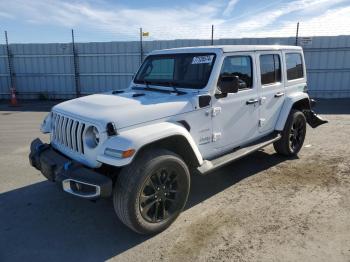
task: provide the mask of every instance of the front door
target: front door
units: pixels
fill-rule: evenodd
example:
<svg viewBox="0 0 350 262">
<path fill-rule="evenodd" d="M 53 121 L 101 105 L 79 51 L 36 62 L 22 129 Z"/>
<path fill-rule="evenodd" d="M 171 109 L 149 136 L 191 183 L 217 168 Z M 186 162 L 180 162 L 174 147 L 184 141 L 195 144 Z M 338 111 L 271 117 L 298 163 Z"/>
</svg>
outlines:
<svg viewBox="0 0 350 262">
<path fill-rule="evenodd" d="M 228 54 L 225 58 L 221 70 L 221 75 L 233 75 L 238 77 L 241 83 L 242 88 L 236 93 L 231 93 L 226 96 L 215 96 L 212 103 L 213 139 L 213 143 L 217 154 L 224 153 L 255 138 L 258 134 L 258 127 L 259 105 L 257 84 L 255 80 L 256 69 L 254 66 L 255 55 L 253 51 L 252 53 Z"/>
<path fill-rule="evenodd" d="M 268 133 L 272 132 L 275 128 L 276 123 L 278 119 L 284 101 L 285 93 L 282 75 L 282 53 L 279 51 L 271 51 L 267 52 L 257 52 L 258 68 L 259 72 L 258 77 L 258 85 L 260 98 L 259 126 L 259 133 Z"/>
</svg>

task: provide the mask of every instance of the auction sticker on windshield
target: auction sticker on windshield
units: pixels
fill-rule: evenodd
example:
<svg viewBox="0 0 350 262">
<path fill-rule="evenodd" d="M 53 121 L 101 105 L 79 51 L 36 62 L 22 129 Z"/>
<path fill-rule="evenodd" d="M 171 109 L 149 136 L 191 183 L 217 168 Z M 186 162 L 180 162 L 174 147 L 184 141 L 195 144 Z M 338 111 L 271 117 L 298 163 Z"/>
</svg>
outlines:
<svg viewBox="0 0 350 262">
<path fill-rule="evenodd" d="M 208 64 L 212 63 L 212 61 L 214 57 L 214 55 L 207 55 L 205 56 L 197 56 L 193 57 L 192 64 Z"/>
</svg>

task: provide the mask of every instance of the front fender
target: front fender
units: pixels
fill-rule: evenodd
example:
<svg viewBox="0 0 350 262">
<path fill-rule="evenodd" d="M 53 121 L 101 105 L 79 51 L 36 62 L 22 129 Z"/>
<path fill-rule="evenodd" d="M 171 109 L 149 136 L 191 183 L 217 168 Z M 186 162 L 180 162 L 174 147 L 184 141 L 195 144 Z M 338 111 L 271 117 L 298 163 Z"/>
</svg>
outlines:
<svg viewBox="0 0 350 262">
<path fill-rule="evenodd" d="M 288 117 L 291 110 L 294 104 L 299 101 L 303 99 L 308 99 L 309 101 L 309 97 L 307 93 L 301 92 L 296 92 L 290 95 L 289 95 L 285 98 L 283 106 L 280 112 L 278 120 L 275 127 L 275 130 L 280 131 L 282 131 L 283 130 Z"/>
<path fill-rule="evenodd" d="M 40 127 L 40 131 L 44 134 L 50 133 L 51 132 L 51 128 L 52 114 L 50 113 L 48 113 L 42 123 Z"/>
<path fill-rule="evenodd" d="M 144 146 L 165 138 L 179 135 L 184 137 L 187 141 L 191 147 L 197 159 L 199 164 L 203 164 L 203 159 L 193 139 L 190 134 L 181 124 L 177 123 L 165 122 L 153 124 L 123 131 L 122 131 L 116 136 L 111 137 L 105 142 L 99 151 L 97 158 L 99 162 L 114 166 L 124 166 L 130 164 L 137 153 Z M 127 158 L 115 158 L 110 156 L 106 156 L 104 152 L 106 148 L 110 148 L 122 151 L 133 149 L 137 152 L 131 157 Z"/>
</svg>

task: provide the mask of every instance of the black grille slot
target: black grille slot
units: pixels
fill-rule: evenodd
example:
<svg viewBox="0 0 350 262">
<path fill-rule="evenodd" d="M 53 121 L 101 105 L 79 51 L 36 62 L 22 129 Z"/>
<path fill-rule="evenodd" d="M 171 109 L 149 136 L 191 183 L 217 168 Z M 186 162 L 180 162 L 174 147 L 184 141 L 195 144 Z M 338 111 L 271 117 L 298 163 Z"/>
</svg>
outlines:
<svg viewBox="0 0 350 262">
<path fill-rule="evenodd" d="M 79 121 L 63 115 L 57 113 L 53 113 L 53 124 L 54 122 L 52 133 L 52 139 L 55 144 L 62 146 L 71 150 L 79 153 L 84 154 L 84 148 L 83 137 L 84 131 L 87 125 Z"/>
</svg>

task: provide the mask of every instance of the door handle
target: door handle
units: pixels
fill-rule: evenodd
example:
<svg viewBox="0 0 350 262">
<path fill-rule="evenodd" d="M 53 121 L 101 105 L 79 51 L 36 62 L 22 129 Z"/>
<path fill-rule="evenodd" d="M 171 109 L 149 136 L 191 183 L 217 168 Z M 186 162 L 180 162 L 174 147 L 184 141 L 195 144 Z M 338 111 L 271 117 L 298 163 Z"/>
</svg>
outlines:
<svg viewBox="0 0 350 262">
<path fill-rule="evenodd" d="M 247 105 L 254 104 L 258 103 L 260 101 L 257 99 L 250 99 L 247 101 L 246 102 Z"/>
<path fill-rule="evenodd" d="M 274 97 L 279 98 L 277 97 L 282 97 L 284 94 L 284 92 L 279 92 L 275 94 Z"/>
</svg>

